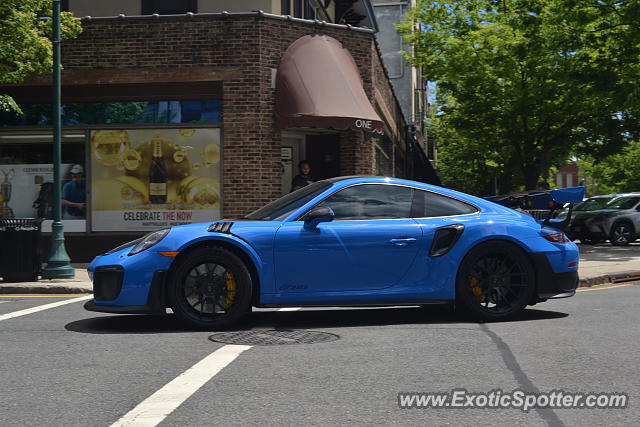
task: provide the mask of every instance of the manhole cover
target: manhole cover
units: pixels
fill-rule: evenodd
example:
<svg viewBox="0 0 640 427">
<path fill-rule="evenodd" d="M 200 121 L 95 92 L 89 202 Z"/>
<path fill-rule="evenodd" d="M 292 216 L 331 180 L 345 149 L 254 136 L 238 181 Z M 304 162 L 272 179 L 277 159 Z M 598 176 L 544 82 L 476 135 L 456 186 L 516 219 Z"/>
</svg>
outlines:
<svg viewBox="0 0 640 427">
<path fill-rule="evenodd" d="M 211 341 L 229 344 L 248 345 L 276 345 L 299 344 L 310 344 L 334 341 L 339 339 L 338 335 L 322 332 L 298 330 L 251 330 L 245 331 L 222 332 L 214 334 L 209 337 Z"/>
</svg>

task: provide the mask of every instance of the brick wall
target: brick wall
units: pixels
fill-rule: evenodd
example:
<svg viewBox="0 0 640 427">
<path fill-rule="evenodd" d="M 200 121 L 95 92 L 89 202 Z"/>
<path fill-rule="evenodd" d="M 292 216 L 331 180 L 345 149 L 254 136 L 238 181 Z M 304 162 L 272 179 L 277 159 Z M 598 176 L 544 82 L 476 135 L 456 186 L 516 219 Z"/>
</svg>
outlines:
<svg viewBox="0 0 640 427">
<path fill-rule="evenodd" d="M 275 93 L 271 86 L 272 70 L 277 68 L 283 53 L 289 45 L 302 36 L 312 34 L 326 35 L 341 41 L 354 57 L 362 77 L 365 91 L 379 109 L 388 112 L 385 117 L 396 134 L 402 131 L 401 114 L 383 67 L 372 34 L 310 23 L 295 22 L 252 16 L 236 17 L 197 16 L 183 17 L 88 19 L 83 20 L 84 33 L 75 40 L 65 41 L 62 54 L 65 71 L 80 70 L 112 70 L 114 76 L 123 76 L 141 69 L 178 68 L 188 73 L 190 67 L 211 67 L 217 70 L 240 70 L 222 82 L 223 112 L 223 178 L 224 196 L 223 215 L 228 218 L 242 215 L 280 196 L 280 155 L 281 131 L 273 126 Z M 372 174 L 375 170 L 375 152 L 372 138 L 359 131 L 341 132 L 341 163 L 344 174 Z M 168 82 L 180 81 L 179 72 L 166 77 Z"/>
<path fill-rule="evenodd" d="M 404 130 L 405 123 L 400 106 L 395 97 L 394 92 L 383 64 L 376 47 L 372 56 L 372 68 L 373 84 L 376 89 L 376 96 L 373 97 L 376 106 L 385 118 L 396 125 L 392 132 L 396 132 L 400 136 Z M 397 139 L 402 140 L 402 138 Z"/>
<path fill-rule="evenodd" d="M 350 130 L 341 132 L 340 158 L 340 162 L 343 175 L 371 175 L 375 174 L 375 150 L 372 138 L 368 137 L 363 131 L 352 131 Z"/>
</svg>

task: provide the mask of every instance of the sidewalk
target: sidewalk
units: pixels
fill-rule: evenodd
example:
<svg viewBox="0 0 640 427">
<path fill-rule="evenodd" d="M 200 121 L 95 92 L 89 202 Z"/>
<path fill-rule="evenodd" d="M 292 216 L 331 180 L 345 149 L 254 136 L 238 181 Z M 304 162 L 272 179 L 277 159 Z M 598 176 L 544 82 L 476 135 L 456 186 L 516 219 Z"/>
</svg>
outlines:
<svg viewBox="0 0 640 427">
<path fill-rule="evenodd" d="M 27 282 L 7 283 L 0 281 L 0 294 L 85 294 L 93 292 L 93 287 L 88 275 L 86 268 L 87 264 L 71 264 L 75 269 L 75 277 L 71 279 L 42 279 L 36 282 Z"/>
<path fill-rule="evenodd" d="M 579 272 L 581 280 L 580 286 L 592 286 L 605 283 L 614 283 L 620 281 L 624 281 L 633 278 L 640 280 L 640 243 L 637 242 L 628 246 L 619 247 L 606 243 L 595 245 L 580 245 L 580 263 Z"/>
<path fill-rule="evenodd" d="M 624 247 L 616 247 L 605 243 L 596 246 L 586 245 L 579 245 L 581 255 L 579 271 L 580 277 L 580 287 L 586 287 L 609 283 L 625 281 L 632 279 L 640 280 L 640 242 Z M 86 270 L 87 264 L 71 264 L 77 271 L 74 279 L 63 279 L 41 280 L 37 282 L 5 283 L 0 281 L 0 294 L 81 294 L 92 293 L 93 287 Z"/>
</svg>

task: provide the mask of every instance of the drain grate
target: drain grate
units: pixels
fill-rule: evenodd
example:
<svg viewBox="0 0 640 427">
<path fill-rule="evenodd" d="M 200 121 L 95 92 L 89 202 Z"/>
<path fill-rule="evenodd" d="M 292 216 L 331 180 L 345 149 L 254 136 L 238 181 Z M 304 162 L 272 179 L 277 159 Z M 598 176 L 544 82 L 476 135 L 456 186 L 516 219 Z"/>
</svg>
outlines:
<svg viewBox="0 0 640 427">
<path fill-rule="evenodd" d="M 212 341 L 226 344 L 249 345 L 277 345 L 300 344 L 311 344 L 335 341 L 341 338 L 337 335 L 323 332 L 300 330 L 250 330 L 248 331 L 239 331 L 215 333 L 208 338 Z"/>
</svg>

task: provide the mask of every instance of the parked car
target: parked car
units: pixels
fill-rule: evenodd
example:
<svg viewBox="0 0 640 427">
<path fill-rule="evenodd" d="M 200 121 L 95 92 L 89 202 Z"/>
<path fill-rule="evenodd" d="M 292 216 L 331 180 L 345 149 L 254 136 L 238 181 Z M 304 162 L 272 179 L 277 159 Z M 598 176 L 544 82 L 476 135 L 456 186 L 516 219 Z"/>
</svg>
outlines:
<svg viewBox="0 0 640 427">
<path fill-rule="evenodd" d="M 589 218 L 591 212 L 604 208 L 610 201 L 619 196 L 619 194 L 608 194 L 589 197 L 582 202 L 573 207 L 573 211 L 572 218 L 566 232 L 567 236 L 572 240 L 579 239 L 581 243 L 590 244 L 596 244 L 606 239 L 599 234 L 596 235 L 591 233 L 584 223 L 584 219 Z M 569 211 L 569 207 L 563 207 L 558 213 L 556 218 L 565 219 Z"/>
<path fill-rule="evenodd" d="M 418 182 L 384 177 L 342 177 L 316 182 L 287 195 L 240 219 L 177 226 L 156 231 L 95 258 L 88 268 L 94 287 L 94 298 L 85 305 L 86 310 L 113 313 L 165 313 L 170 306 L 178 319 L 191 327 L 201 329 L 220 329 L 235 325 L 252 307 L 409 305 L 450 304 L 479 320 L 503 320 L 513 317 L 530 304 L 574 295 L 578 279 L 578 248 L 549 220 L 543 224 L 520 212 L 474 196 Z M 584 188 L 568 191 L 554 190 L 550 193 L 558 203 L 582 201 Z"/>
<path fill-rule="evenodd" d="M 607 203 L 603 209 L 592 211 L 586 217 L 581 220 L 590 235 L 597 239 L 609 239 L 612 245 L 623 246 L 633 242 L 638 238 L 640 231 L 640 193 L 621 194 Z"/>
</svg>

